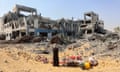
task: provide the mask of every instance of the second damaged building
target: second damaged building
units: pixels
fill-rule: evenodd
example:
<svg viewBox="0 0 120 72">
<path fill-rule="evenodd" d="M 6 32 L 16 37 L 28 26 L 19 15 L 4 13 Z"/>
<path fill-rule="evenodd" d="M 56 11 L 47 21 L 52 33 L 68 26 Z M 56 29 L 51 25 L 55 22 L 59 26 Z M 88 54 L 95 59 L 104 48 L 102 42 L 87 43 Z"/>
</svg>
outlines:
<svg viewBox="0 0 120 72">
<path fill-rule="evenodd" d="M 86 37 L 90 35 L 88 34 L 92 34 L 96 32 L 99 33 L 104 33 L 104 25 L 103 21 L 99 20 L 99 18 L 98 14 L 97 14 L 93 12 L 89 12 L 84 14 L 84 20 L 76 20 L 70 19 L 72 20 L 64 19 L 64 18 L 57 20 L 52 20 L 48 18 L 42 17 L 40 13 L 40 15 L 37 14 L 37 10 L 33 8 L 28 7 L 20 5 L 16 5 L 13 9 L 13 11 L 6 14 L 1 18 L 0 17 L 1 21 L 1 24 L 0 24 L 2 31 L 1 33 L 5 35 L 6 40 L 13 40 L 17 38 L 20 38 L 27 35 L 34 36 L 46 37 L 50 39 L 53 35 L 60 34 L 65 37 L 74 38 Z M 29 14 L 29 15 L 22 14 L 21 11 L 26 12 L 30 13 Z M 90 17 L 88 20 L 87 17 Z"/>
</svg>

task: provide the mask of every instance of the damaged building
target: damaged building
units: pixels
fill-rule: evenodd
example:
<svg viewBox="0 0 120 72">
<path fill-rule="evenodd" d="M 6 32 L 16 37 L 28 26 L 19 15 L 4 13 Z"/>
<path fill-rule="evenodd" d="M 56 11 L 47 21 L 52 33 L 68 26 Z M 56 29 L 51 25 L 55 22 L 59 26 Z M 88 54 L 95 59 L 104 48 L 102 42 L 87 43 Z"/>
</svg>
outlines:
<svg viewBox="0 0 120 72">
<path fill-rule="evenodd" d="M 48 18 L 42 17 L 41 15 L 37 15 L 37 13 L 36 9 L 24 6 L 18 5 L 16 5 L 13 10 L 13 12 L 9 12 L 8 14 L 5 14 L 3 18 L 4 22 L 3 24 L 4 32 L 6 36 L 6 40 L 9 40 L 18 38 L 26 35 L 35 36 L 41 36 L 39 35 L 43 36 L 41 35 L 45 36 L 49 36 L 50 37 L 55 30 L 52 30 L 50 26 L 51 23 L 54 23 L 54 21 L 53 21 Z M 30 14 L 27 16 L 21 13 L 21 11 L 26 12 L 27 12 Z"/>
<path fill-rule="evenodd" d="M 37 10 L 34 8 L 29 7 L 20 5 L 15 5 L 15 6 L 12 11 L 9 12 L 2 17 L 0 19 L 0 28 L 1 34 L 2 32 L 5 36 L 7 41 L 8 40 L 13 40 L 17 38 L 21 38 L 20 37 L 28 35 L 33 36 L 37 36 L 50 38 L 54 35 L 59 34 L 61 34 L 66 37 L 75 38 L 80 38 L 81 36 L 86 37 L 90 34 L 92 34 L 96 32 L 99 33 L 104 33 L 104 23 L 101 19 L 100 21 L 99 18 L 98 14 L 97 14 L 93 12 L 89 12 L 84 14 L 84 19 L 82 20 L 73 20 L 73 17 L 71 20 L 65 19 L 64 18 L 56 20 L 52 20 L 52 19 L 41 16 L 41 14 L 39 15 L 37 14 Z M 23 12 L 28 13 L 28 15 L 24 14 L 21 13 Z"/>
</svg>

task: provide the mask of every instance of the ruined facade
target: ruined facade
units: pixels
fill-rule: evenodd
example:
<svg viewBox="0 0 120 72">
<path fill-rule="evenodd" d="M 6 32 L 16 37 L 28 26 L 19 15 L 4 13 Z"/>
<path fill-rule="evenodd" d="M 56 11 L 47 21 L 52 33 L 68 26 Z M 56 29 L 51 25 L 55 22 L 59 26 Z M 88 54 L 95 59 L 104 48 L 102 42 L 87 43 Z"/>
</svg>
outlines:
<svg viewBox="0 0 120 72">
<path fill-rule="evenodd" d="M 0 33 L 4 33 L 5 37 L 6 35 L 6 40 L 10 40 L 14 39 L 19 38 L 26 35 L 35 36 L 46 36 L 47 38 L 51 38 L 53 35 L 61 33 L 62 35 L 66 37 L 79 38 L 80 36 L 84 36 L 82 37 L 89 35 L 87 34 L 91 34 L 95 32 L 102 33 L 103 28 L 104 30 L 104 25 L 103 21 L 99 20 L 99 18 L 98 14 L 97 14 L 93 12 L 89 12 L 84 14 L 84 20 L 76 20 L 70 19 L 72 20 L 64 19 L 64 18 L 57 20 L 52 20 L 49 18 L 47 18 L 37 14 L 37 10 L 33 8 L 20 5 L 15 5 L 15 7 L 14 7 L 12 12 L 9 12 L 6 14 L 1 18 L 0 19 L 1 23 L 0 21 L 0 28 L 2 32 Z M 26 12 L 30 14 L 27 15 L 23 14 L 20 12 Z M 88 20 L 87 17 L 90 17 Z"/>
<path fill-rule="evenodd" d="M 92 34 L 96 32 L 97 33 L 102 33 L 103 35 L 104 31 L 104 23 L 101 19 L 100 21 L 99 18 L 98 14 L 97 14 L 93 12 L 86 12 L 88 13 L 84 13 L 84 19 L 82 24 L 80 26 L 82 35 L 83 34 L 85 34 L 86 38 L 89 34 Z"/>
<path fill-rule="evenodd" d="M 0 17 L 0 34 L 3 34 L 3 19 L 4 18 Z"/>
</svg>

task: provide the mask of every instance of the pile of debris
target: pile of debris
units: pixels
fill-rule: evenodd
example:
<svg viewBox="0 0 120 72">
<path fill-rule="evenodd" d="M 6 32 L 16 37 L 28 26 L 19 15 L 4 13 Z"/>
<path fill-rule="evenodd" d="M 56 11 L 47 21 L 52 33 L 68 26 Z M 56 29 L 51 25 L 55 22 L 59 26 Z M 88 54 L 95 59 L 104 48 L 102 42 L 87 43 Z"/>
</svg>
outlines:
<svg viewBox="0 0 120 72">
<path fill-rule="evenodd" d="M 0 36 L 0 40 L 5 40 L 5 35 L 1 34 Z"/>
<path fill-rule="evenodd" d="M 39 62 L 43 62 L 45 65 L 45 63 L 49 63 L 49 61 L 47 57 L 39 55 L 38 54 L 35 58 L 35 61 Z"/>
</svg>

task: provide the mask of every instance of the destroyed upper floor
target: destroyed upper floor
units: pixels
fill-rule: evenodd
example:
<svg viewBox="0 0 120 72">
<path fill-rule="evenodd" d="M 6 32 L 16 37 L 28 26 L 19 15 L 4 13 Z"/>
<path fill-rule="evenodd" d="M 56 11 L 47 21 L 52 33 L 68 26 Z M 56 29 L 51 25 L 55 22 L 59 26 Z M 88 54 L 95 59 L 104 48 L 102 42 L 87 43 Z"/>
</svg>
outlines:
<svg viewBox="0 0 120 72">
<path fill-rule="evenodd" d="M 33 8 L 21 5 L 15 5 L 12 10 L 13 11 L 10 11 L 6 14 L 3 16 L 4 24 L 6 24 L 8 22 L 15 20 L 17 20 L 22 17 L 30 17 L 28 18 L 32 17 L 36 17 L 43 20 L 40 21 L 51 22 L 51 21 L 58 22 L 64 20 L 62 19 L 56 20 L 52 20 L 49 18 L 42 17 L 40 13 L 38 16 L 37 11 L 35 8 Z M 79 22 L 80 24 L 91 23 L 98 21 L 99 21 L 99 17 L 98 14 L 97 14 L 93 12 L 88 12 L 84 13 L 84 20 L 80 20 L 74 21 L 73 19 L 69 20 L 65 19 L 64 21 L 68 23 L 70 23 L 75 22 L 73 23 Z M 29 15 L 25 15 L 27 12 L 28 14 Z M 24 14 L 22 13 L 26 13 Z"/>
</svg>

